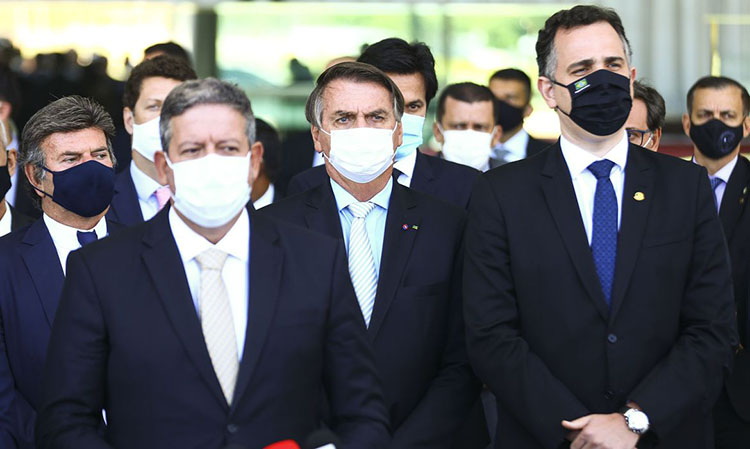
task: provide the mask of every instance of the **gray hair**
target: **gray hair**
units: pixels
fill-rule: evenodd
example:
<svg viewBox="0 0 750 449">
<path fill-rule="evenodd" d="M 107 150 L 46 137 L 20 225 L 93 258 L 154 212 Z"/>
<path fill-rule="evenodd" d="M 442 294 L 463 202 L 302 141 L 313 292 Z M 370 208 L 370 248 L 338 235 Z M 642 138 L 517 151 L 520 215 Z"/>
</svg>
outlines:
<svg viewBox="0 0 750 449">
<path fill-rule="evenodd" d="M 185 81 L 173 89 L 166 98 L 163 104 L 160 117 L 160 135 L 163 150 L 167 153 L 172 136 L 171 122 L 172 118 L 181 115 L 194 106 L 210 104 L 230 106 L 241 114 L 246 120 L 245 132 L 250 146 L 255 142 L 256 132 L 255 120 L 250 101 L 244 92 L 236 85 L 213 78 Z"/>
<path fill-rule="evenodd" d="M 393 110 L 396 121 L 400 123 L 404 109 L 404 100 L 401 92 L 392 80 L 383 72 L 372 65 L 358 62 L 344 62 L 332 66 L 323 72 L 316 81 L 316 85 L 307 100 L 305 110 L 306 120 L 320 130 L 323 111 L 323 95 L 329 84 L 336 80 L 343 79 L 364 83 L 373 83 L 381 86 L 389 92 L 393 101 Z"/>
<path fill-rule="evenodd" d="M 34 168 L 33 176 L 36 182 L 40 182 L 46 177 L 45 166 L 46 156 L 42 144 L 50 136 L 57 133 L 65 133 L 94 128 L 101 130 L 105 134 L 109 156 L 115 166 L 116 160 L 111 143 L 111 139 L 115 133 L 115 129 L 111 117 L 100 104 L 89 98 L 74 95 L 61 98 L 49 104 L 38 111 L 28 120 L 23 129 L 18 158 L 19 169 L 23 171 L 26 164 Z M 37 207 L 41 208 L 41 199 L 30 185 L 28 191 Z"/>
</svg>

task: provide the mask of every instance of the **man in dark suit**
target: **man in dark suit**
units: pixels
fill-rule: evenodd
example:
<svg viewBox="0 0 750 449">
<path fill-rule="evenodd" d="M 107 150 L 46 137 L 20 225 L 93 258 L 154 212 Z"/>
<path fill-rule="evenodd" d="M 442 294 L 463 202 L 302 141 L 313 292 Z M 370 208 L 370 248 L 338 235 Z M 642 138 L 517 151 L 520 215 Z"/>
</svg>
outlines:
<svg viewBox="0 0 750 449">
<path fill-rule="evenodd" d="M 748 190 L 750 186 L 750 162 L 740 155 L 740 141 L 750 133 L 750 96 L 744 86 L 731 78 L 708 76 L 698 80 L 687 93 L 687 113 L 683 115 L 683 130 L 694 142 L 694 162 L 706 168 L 714 194 L 719 215 L 728 246 L 732 270 L 740 345 L 735 357 L 734 369 L 719 397 L 714 410 L 717 449 L 746 448 L 750 440 L 750 357 L 747 352 L 748 338 L 748 277 L 750 250 L 750 208 L 746 205 Z"/>
<path fill-rule="evenodd" d="M 263 153 L 263 157 L 259 173 L 254 181 L 251 192 L 251 200 L 256 210 L 278 201 L 284 197 L 283 192 L 278 187 L 278 183 L 280 172 L 282 165 L 282 148 L 278 133 L 274 127 L 262 119 L 256 118 L 256 140 L 262 145 Z"/>
<path fill-rule="evenodd" d="M 262 157 L 260 146 L 254 142 L 255 122 L 249 101 L 239 87 L 212 78 L 182 83 L 167 96 L 161 112 L 161 139 L 168 153 L 157 152 L 155 160 L 160 179 L 173 193 L 173 206 L 165 209 L 152 220 L 74 254 L 68 262 L 69 270 L 52 333 L 43 383 L 43 402 L 36 431 L 39 448 L 150 448 L 217 449 L 229 446 L 260 448 L 284 439 L 302 440 L 319 426 L 322 395 L 326 391 L 333 417 L 333 427 L 347 448 L 386 448 L 388 443 L 387 416 L 365 332 L 356 322 L 357 304 L 345 271 L 345 258 L 339 242 L 305 230 L 276 222 L 245 208 Z M 106 411 L 107 429 L 100 435 L 97 426 L 102 408 Z M 116 259 L 119 267 L 117 278 L 109 274 Z"/>
<path fill-rule="evenodd" d="M 491 161 L 491 168 L 532 156 L 538 153 L 551 144 L 531 136 L 523 129 L 523 121 L 534 111 L 530 103 L 531 97 L 531 82 L 528 76 L 522 71 L 511 67 L 496 71 L 490 78 L 489 87 L 497 99 L 496 109 L 497 121 L 503 131 L 499 141 L 494 148 L 494 155 Z"/>
<path fill-rule="evenodd" d="M 394 167 L 399 173 L 397 180 L 400 184 L 463 208 L 467 208 L 473 182 L 479 172 L 472 168 L 423 154 L 417 149 L 422 143 L 423 125 L 429 103 L 434 97 L 437 91 L 437 79 L 434 67 L 435 62 L 428 46 L 423 43 L 410 44 L 399 38 L 389 38 L 368 46 L 357 61 L 372 65 L 386 73 L 398 87 L 404 98 L 405 106 L 402 122 L 404 138 L 396 153 Z M 298 193 L 327 182 L 326 170 L 322 165 L 307 170 L 293 177 L 289 183 L 288 194 Z"/>
<path fill-rule="evenodd" d="M 12 185 L 12 180 L 17 168 L 17 150 L 9 148 L 10 143 L 9 138 L 11 134 L 7 129 L 4 122 L 0 119 L 0 199 L 0 231 L 0 237 L 33 222 L 32 219 L 16 210 L 8 203 L 6 197 Z"/>
<path fill-rule="evenodd" d="M 307 102 L 306 115 L 313 128 L 312 134 L 316 149 L 326 156 L 327 182 L 268 207 L 265 213 L 335 238 L 346 245 L 351 277 L 362 311 L 356 322 L 370 336 L 390 415 L 393 438 L 390 448 L 451 448 L 470 409 L 477 400 L 480 386 L 469 365 L 465 350 L 460 289 L 460 268 L 463 259 L 462 242 L 465 211 L 394 182 L 391 161 L 401 139 L 400 122 L 404 103 L 397 87 L 386 74 L 367 64 L 346 62 L 335 65 L 321 75 Z M 386 132 L 377 146 L 387 164 L 367 166 L 366 147 L 374 144 L 379 132 Z M 360 218 L 357 209 L 370 208 L 366 216 Z M 357 232 L 360 220 L 364 236 Z M 366 173 L 371 173 L 370 179 L 360 179 Z M 366 239 L 364 250 L 359 244 Z M 347 144 L 336 146 L 343 139 Z"/>
<path fill-rule="evenodd" d="M 51 328 L 62 288 L 68 254 L 89 241 L 104 237 L 115 230 L 117 225 L 103 219 L 112 194 L 114 158 L 109 141 L 115 130 L 111 119 L 101 106 L 88 99 L 77 97 L 64 97 L 43 108 L 28 121 L 24 129 L 20 158 L 24 174 L 39 193 L 29 191 L 43 212 L 42 218 L 0 239 L 0 448 L 34 448 L 33 431 L 37 412 L 41 402 L 41 375 Z"/>
<path fill-rule="evenodd" d="M 125 129 L 132 137 L 132 159 L 128 167 L 117 174 L 115 182 L 115 192 L 107 217 L 124 225 L 131 226 L 152 218 L 169 200 L 169 189 L 159 183 L 153 159 L 155 152 L 162 150 L 159 134 L 159 114 L 164 100 L 169 92 L 183 81 L 196 79 L 196 75 L 187 61 L 169 56 L 158 56 L 143 61 L 133 69 L 126 83 L 123 98 L 123 117 Z"/>
<path fill-rule="evenodd" d="M 736 337 L 732 289 L 727 251 L 704 168 L 629 144 L 624 127 L 629 113 L 635 69 L 630 66 L 630 49 L 621 21 L 614 10 L 580 5 L 552 15 L 540 32 L 536 47 L 540 76 L 538 87 L 547 104 L 558 112 L 562 134 L 559 142 L 537 156 L 500 167 L 481 176 L 474 189 L 466 235 L 464 297 L 468 352 L 475 370 L 498 398 L 497 448 L 553 448 L 558 447 L 585 448 L 713 448 L 711 405 L 731 365 Z"/>
</svg>

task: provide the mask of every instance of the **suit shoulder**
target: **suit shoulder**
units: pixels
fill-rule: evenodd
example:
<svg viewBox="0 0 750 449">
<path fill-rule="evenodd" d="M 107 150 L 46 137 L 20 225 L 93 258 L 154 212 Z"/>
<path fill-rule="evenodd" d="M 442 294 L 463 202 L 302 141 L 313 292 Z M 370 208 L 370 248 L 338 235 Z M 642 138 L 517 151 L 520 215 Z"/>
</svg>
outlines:
<svg viewBox="0 0 750 449">
<path fill-rule="evenodd" d="M 320 254 L 320 251 L 335 251 L 339 244 L 338 239 L 323 234 L 306 228 L 302 226 L 279 218 L 268 214 L 262 214 L 255 212 L 253 219 L 257 225 L 275 227 L 281 240 L 287 242 L 287 246 L 296 253 L 306 253 L 314 255 Z M 299 251 L 300 248 L 305 248 L 307 251 Z"/>
<path fill-rule="evenodd" d="M 292 194 L 257 211 L 258 215 L 268 216 L 278 218 L 287 219 L 291 217 L 296 216 L 303 210 L 302 207 L 306 202 L 309 195 L 310 190 L 306 190 Z"/>
<path fill-rule="evenodd" d="M 22 243 L 32 224 L 28 224 L 7 234 L 4 236 L 0 237 L 0 260 L 6 260 L 14 258 L 17 256 L 17 249 Z"/>
<path fill-rule="evenodd" d="M 472 180 L 481 174 L 481 172 L 471 167 L 442 159 L 438 157 L 428 155 L 424 155 L 431 164 L 435 170 L 438 170 L 446 174 L 459 178 L 464 178 L 470 180 Z"/>
<path fill-rule="evenodd" d="M 101 257 L 109 263 L 113 260 L 120 259 L 141 247 L 140 243 L 143 239 L 149 227 L 155 224 L 149 221 L 128 227 L 121 227 L 114 233 L 111 232 L 107 237 L 92 243 L 76 251 L 86 256 L 87 259 L 90 258 L 97 260 Z M 117 254 L 116 259 L 111 255 Z"/>
<path fill-rule="evenodd" d="M 415 203 L 422 209 L 424 213 L 437 217 L 441 220 L 459 223 L 465 219 L 466 215 L 465 209 L 461 208 L 454 204 L 434 196 L 403 186 L 398 185 L 403 189 L 405 195 L 409 196 L 411 201 Z"/>
<path fill-rule="evenodd" d="M 290 181 L 290 185 L 298 185 L 306 188 L 310 188 L 318 185 L 325 181 L 326 177 L 325 165 L 321 165 L 309 168 L 295 175 Z"/>
</svg>

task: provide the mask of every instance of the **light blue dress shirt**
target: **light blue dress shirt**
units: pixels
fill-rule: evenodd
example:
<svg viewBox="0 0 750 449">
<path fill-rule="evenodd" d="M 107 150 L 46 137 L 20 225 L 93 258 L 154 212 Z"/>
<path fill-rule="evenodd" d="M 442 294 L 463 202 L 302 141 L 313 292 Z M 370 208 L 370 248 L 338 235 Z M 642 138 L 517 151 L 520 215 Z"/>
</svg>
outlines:
<svg viewBox="0 0 750 449">
<path fill-rule="evenodd" d="M 370 200 L 377 205 L 365 218 L 365 225 L 371 247 L 374 262 L 377 274 L 379 275 L 380 264 L 384 239 L 385 226 L 390 198 L 393 186 L 393 181 L 391 177 L 385 187 Z M 341 224 L 346 249 L 348 255 L 349 245 L 350 229 L 354 218 L 348 208 L 349 205 L 359 201 L 342 187 L 332 180 L 329 180 L 333 191 Z"/>
</svg>

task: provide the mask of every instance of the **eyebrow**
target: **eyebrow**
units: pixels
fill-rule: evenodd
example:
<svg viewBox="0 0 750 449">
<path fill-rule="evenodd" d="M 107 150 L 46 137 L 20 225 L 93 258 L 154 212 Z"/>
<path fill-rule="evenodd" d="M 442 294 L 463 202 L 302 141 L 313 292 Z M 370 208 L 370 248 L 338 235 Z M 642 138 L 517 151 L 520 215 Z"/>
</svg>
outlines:
<svg viewBox="0 0 750 449">
<path fill-rule="evenodd" d="M 593 58 L 589 58 L 582 60 L 571 63 L 567 68 L 568 72 L 576 68 L 583 67 L 589 67 L 594 65 L 595 61 Z M 604 58 L 604 64 L 619 63 L 624 63 L 625 59 L 620 56 L 609 56 Z"/>
</svg>

